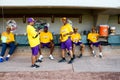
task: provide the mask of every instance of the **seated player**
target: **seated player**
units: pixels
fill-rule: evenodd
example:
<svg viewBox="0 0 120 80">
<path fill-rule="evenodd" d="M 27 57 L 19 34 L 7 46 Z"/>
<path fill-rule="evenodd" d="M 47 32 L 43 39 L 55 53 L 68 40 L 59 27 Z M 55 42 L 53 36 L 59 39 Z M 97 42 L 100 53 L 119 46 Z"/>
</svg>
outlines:
<svg viewBox="0 0 120 80">
<path fill-rule="evenodd" d="M 78 57 L 81 58 L 84 51 L 85 46 L 81 41 L 81 35 L 77 32 L 78 28 L 73 28 L 74 32 L 71 36 L 72 43 L 73 47 L 72 46 L 73 50 L 73 54 L 76 54 L 74 53 L 75 51 L 75 46 L 79 45 L 80 47 L 80 53 Z"/>
<path fill-rule="evenodd" d="M 15 42 L 14 35 L 11 31 L 11 27 L 7 26 L 6 31 L 2 33 L 1 37 L 2 43 L 2 50 L 0 54 L 0 62 L 3 62 L 5 59 L 7 61 L 8 61 L 10 57 L 13 53 L 16 47 Z M 7 48 L 8 47 L 10 47 L 10 49 L 7 56 L 6 56 L 4 60 L 4 56 Z"/>
<path fill-rule="evenodd" d="M 43 48 L 45 47 L 50 48 L 50 53 L 49 57 L 52 61 L 54 58 L 52 54 L 54 49 L 53 37 L 52 33 L 48 31 L 48 27 L 46 26 L 44 26 L 44 30 L 40 33 L 40 47 Z M 42 62 L 43 56 L 40 50 L 40 55 L 38 61 L 41 62 Z"/>
<path fill-rule="evenodd" d="M 103 56 L 102 51 L 102 47 L 99 41 L 98 42 L 99 35 L 96 31 L 96 30 L 93 26 L 92 31 L 92 32 L 88 34 L 88 38 L 90 45 L 91 50 L 94 57 L 96 57 L 96 56 L 95 52 L 93 48 L 94 46 L 99 47 L 99 53 L 100 51 L 99 56 L 101 59 Z"/>
</svg>

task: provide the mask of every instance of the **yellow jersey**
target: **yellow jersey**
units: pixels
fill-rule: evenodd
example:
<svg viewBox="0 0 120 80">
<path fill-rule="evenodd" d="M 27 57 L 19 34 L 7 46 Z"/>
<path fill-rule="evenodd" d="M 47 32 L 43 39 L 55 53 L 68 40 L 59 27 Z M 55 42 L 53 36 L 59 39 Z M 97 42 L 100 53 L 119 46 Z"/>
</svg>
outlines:
<svg viewBox="0 0 120 80">
<path fill-rule="evenodd" d="M 27 33 L 28 39 L 30 46 L 30 47 L 34 47 L 40 44 L 39 35 L 37 36 L 35 36 L 39 33 L 37 33 L 35 28 L 33 26 L 29 25 L 27 25 Z"/>
<path fill-rule="evenodd" d="M 64 25 L 60 28 L 60 32 L 61 36 L 60 35 L 61 42 L 65 42 L 69 37 L 71 35 L 62 36 L 67 33 L 73 32 L 73 30 L 72 26 L 68 23 L 65 25 Z"/>
<path fill-rule="evenodd" d="M 71 35 L 71 39 L 72 41 L 77 43 L 78 42 L 81 40 L 81 35 L 78 33 L 74 33 Z"/>
<path fill-rule="evenodd" d="M 97 33 L 89 33 L 88 35 L 88 39 L 93 42 L 98 42 L 98 40 L 99 34 Z"/>
<path fill-rule="evenodd" d="M 14 36 L 15 35 L 11 32 L 8 34 L 7 32 L 3 32 L 1 36 L 1 39 L 3 43 L 7 43 L 14 42 L 15 41 Z"/>
<path fill-rule="evenodd" d="M 52 39 L 53 41 L 53 36 L 51 32 L 46 32 L 42 31 L 40 34 L 40 42 L 45 43 L 49 43 Z"/>
</svg>

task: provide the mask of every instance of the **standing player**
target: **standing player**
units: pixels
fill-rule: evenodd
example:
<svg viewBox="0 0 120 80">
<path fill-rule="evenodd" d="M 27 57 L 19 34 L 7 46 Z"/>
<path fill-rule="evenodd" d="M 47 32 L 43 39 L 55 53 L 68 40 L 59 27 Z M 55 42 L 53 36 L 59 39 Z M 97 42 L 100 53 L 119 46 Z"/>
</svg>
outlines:
<svg viewBox="0 0 120 80">
<path fill-rule="evenodd" d="M 71 36 L 72 43 L 73 47 L 72 46 L 73 50 L 73 55 L 75 51 L 75 46 L 79 45 L 80 46 L 80 50 L 81 52 L 79 56 L 78 55 L 79 58 L 83 56 L 82 55 L 84 51 L 85 46 L 81 41 L 81 35 L 77 32 L 78 28 L 73 28 L 74 32 Z"/>
<path fill-rule="evenodd" d="M 28 18 L 27 32 L 28 39 L 32 52 L 32 57 L 31 55 L 32 63 L 31 67 L 33 68 L 37 68 L 40 66 L 35 64 L 35 63 L 37 59 L 38 54 L 40 50 L 39 43 L 40 45 L 39 35 L 39 31 L 38 33 L 34 27 L 33 28 L 34 22 L 35 20 L 32 18 Z"/>
<path fill-rule="evenodd" d="M 103 56 L 102 51 L 102 47 L 99 41 L 98 42 L 99 35 L 96 31 L 96 30 L 93 26 L 92 31 L 92 32 L 88 34 L 88 38 L 90 45 L 91 50 L 94 57 L 96 57 L 96 56 L 95 52 L 93 48 L 94 46 L 99 47 L 99 53 L 100 51 L 99 56 L 101 59 Z"/>
<path fill-rule="evenodd" d="M 66 17 L 64 17 L 62 18 L 63 26 L 61 26 L 60 31 L 60 36 L 61 40 L 60 38 L 61 42 L 62 55 L 62 59 L 58 62 L 65 62 L 66 61 L 65 57 L 65 53 L 66 49 L 69 51 L 71 58 L 69 62 L 67 63 L 71 64 L 73 62 L 74 58 L 73 57 L 72 46 L 72 42 L 70 38 L 70 36 L 73 32 L 72 26 L 69 24 Z"/>
</svg>

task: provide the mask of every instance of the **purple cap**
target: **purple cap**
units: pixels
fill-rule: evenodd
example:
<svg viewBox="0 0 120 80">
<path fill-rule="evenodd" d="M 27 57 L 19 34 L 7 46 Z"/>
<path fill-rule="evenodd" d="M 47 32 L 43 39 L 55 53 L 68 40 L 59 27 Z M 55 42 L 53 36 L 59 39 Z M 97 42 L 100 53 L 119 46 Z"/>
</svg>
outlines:
<svg viewBox="0 0 120 80">
<path fill-rule="evenodd" d="M 44 28 L 48 28 L 48 26 L 44 26 Z"/>
<path fill-rule="evenodd" d="M 27 22 L 28 20 L 28 23 L 36 21 L 32 18 L 28 18 Z"/>
</svg>

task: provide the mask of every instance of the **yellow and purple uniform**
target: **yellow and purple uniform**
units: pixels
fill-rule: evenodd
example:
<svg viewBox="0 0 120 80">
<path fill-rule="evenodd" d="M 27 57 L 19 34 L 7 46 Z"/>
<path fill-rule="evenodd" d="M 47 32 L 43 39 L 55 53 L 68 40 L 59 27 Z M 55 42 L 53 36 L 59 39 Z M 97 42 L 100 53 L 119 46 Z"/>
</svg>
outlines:
<svg viewBox="0 0 120 80">
<path fill-rule="evenodd" d="M 81 39 L 81 35 L 78 33 L 74 33 L 71 35 L 71 39 L 73 43 L 74 41 L 76 43 L 80 41 Z"/>
<path fill-rule="evenodd" d="M 65 35 L 66 34 L 71 32 L 73 32 L 72 26 L 68 23 L 67 24 L 62 26 L 60 30 L 60 34 L 61 36 L 60 36 L 60 41 L 61 41 L 61 49 L 66 49 L 67 48 L 67 50 L 71 50 L 72 49 L 72 42 L 71 39 L 69 37 L 70 37 L 70 35 Z M 64 35 L 65 35 L 65 36 Z"/>
<path fill-rule="evenodd" d="M 97 33 L 89 33 L 88 35 L 88 39 L 94 43 L 98 42 L 98 40 L 99 34 Z"/>
<path fill-rule="evenodd" d="M 7 43 L 14 42 L 14 40 L 15 42 L 14 35 L 11 31 L 9 34 L 7 32 L 3 32 L 1 36 L 1 40 L 2 40 L 4 36 L 5 39 L 6 40 L 1 42 Z"/>
<path fill-rule="evenodd" d="M 42 31 L 40 34 L 40 42 L 43 43 L 47 43 L 51 42 L 52 39 L 53 41 L 53 37 L 51 32 L 46 32 Z"/>
<path fill-rule="evenodd" d="M 70 35 L 63 36 L 63 35 L 68 33 L 73 32 L 72 26 L 68 23 L 67 24 L 62 26 L 60 29 L 61 38 L 61 42 L 65 42 L 69 37 Z"/>
<path fill-rule="evenodd" d="M 34 27 L 30 25 L 27 25 L 27 31 L 28 39 L 30 46 L 30 47 L 34 47 L 40 44 L 39 35 L 37 36 L 36 37 L 37 33 Z"/>
</svg>

